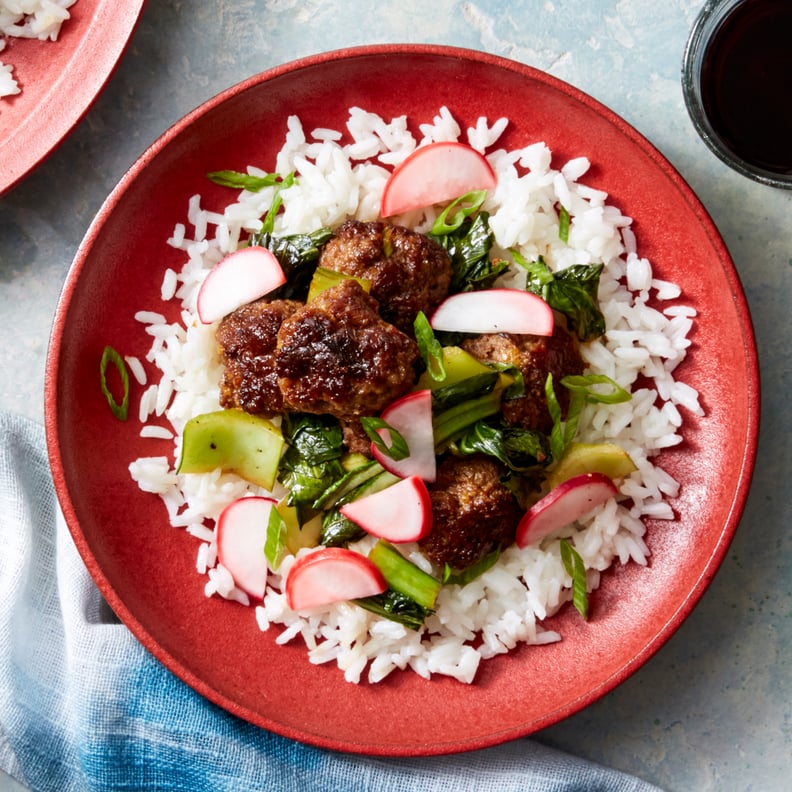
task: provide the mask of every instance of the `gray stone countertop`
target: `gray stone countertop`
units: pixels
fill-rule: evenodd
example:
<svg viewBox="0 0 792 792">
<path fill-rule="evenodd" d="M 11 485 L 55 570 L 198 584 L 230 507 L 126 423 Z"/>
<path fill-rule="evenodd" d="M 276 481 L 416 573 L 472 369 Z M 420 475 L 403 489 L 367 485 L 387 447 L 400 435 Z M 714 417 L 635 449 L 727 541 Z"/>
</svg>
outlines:
<svg viewBox="0 0 792 792">
<path fill-rule="evenodd" d="M 792 386 L 790 345 L 786 343 L 792 297 L 792 194 L 751 182 L 725 168 L 698 139 L 685 111 L 679 80 L 683 47 L 701 0 L 510 0 L 437 0 L 429 6 L 416 0 L 374 6 L 361 0 L 330 2 L 323 0 L 151 0 L 147 5 L 121 65 L 86 117 L 56 151 L 0 201 L 0 304 L 5 340 L 0 349 L 0 408 L 43 421 L 44 364 L 51 320 L 70 262 L 97 209 L 127 168 L 170 125 L 205 99 L 250 75 L 298 57 L 347 46 L 388 42 L 441 43 L 487 51 L 535 66 L 578 87 L 617 112 L 654 143 L 691 185 L 717 224 L 734 259 L 752 311 L 763 381 L 762 426 L 755 476 L 744 517 L 720 571 L 694 612 L 664 647 L 630 679 L 586 710 L 536 735 L 539 740 L 639 776 L 672 792 L 789 789 L 792 749 L 792 493 L 790 488 L 792 429 L 787 397 Z"/>
</svg>

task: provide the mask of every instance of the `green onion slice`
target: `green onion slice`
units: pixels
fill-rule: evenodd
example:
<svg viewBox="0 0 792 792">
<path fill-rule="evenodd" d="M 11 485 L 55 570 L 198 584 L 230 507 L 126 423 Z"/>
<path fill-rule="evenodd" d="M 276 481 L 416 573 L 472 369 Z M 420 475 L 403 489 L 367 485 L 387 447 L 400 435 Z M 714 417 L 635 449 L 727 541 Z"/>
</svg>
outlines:
<svg viewBox="0 0 792 792">
<path fill-rule="evenodd" d="M 566 572 L 572 577 L 573 587 L 573 604 L 584 620 L 588 620 L 588 608 L 589 608 L 585 565 L 580 555 L 567 539 L 560 539 L 560 546 L 561 556 Z"/>
<path fill-rule="evenodd" d="M 570 226 L 570 216 L 568 211 L 561 205 L 559 208 L 559 239 L 566 244 L 568 243 Z"/>
<path fill-rule="evenodd" d="M 420 353 L 429 373 L 433 380 L 438 381 L 444 380 L 446 375 L 442 346 L 436 337 L 429 321 L 423 311 L 419 311 L 414 321 L 415 338 L 419 348 Z"/>
<path fill-rule="evenodd" d="M 105 346 L 100 363 L 100 383 L 102 391 L 114 416 L 119 420 L 126 421 L 128 416 L 129 398 L 129 376 L 125 362 L 119 353 L 110 346 Z M 114 365 L 121 379 L 123 390 L 123 396 L 120 403 L 116 401 L 107 384 L 107 369 L 110 364 Z"/>
<path fill-rule="evenodd" d="M 405 459 L 410 453 L 407 443 L 403 436 L 394 428 L 381 418 L 373 417 L 364 417 L 360 419 L 364 430 L 369 438 L 382 453 L 388 456 L 395 461 Z M 388 431 L 390 442 L 390 446 L 379 432 L 380 428 Z"/>
</svg>

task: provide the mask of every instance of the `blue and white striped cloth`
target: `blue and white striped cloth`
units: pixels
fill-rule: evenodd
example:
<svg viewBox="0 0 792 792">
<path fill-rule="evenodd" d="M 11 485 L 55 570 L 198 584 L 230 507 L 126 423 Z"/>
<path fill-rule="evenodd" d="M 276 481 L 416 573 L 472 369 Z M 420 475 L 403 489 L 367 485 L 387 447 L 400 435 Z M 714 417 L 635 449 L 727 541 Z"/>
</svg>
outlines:
<svg viewBox="0 0 792 792">
<path fill-rule="evenodd" d="M 201 697 L 152 657 L 108 609 L 82 563 L 57 508 L 46 457 L 43 427 L 21 417 L 0 413 L 0 768 L 36 792 L 143 790 L 302 792 L 376 790 L 423 792 L 431 790 L 520 792 L 571 791 L 646 792 L 658 789 L 638 779 L 553 750 L 528 739 L 481 751 L 445 757 L 414 759 L 381 759 L 333 753 L 290 741 L 241 721 Z"/>
</svg>

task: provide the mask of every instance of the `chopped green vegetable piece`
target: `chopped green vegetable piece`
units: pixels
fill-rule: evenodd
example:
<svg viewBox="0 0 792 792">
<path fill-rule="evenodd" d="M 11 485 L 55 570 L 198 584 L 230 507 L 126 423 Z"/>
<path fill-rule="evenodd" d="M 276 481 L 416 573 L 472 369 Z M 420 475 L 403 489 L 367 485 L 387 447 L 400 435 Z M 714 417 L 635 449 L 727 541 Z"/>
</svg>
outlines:
<svg viewBox="0 0 792 792">
<path fill-rule="evenodd" d="M 492 392 L 501 379 L 498 371 L 486 370 L 485 371 L 454 383 L 437 388 L 432 391 L 432 407 L 434 411 L 440 412 L 465 402 Z"/>
<path fill-rule="evenodd" d="M 381 452 L 395 461 L 405 459 L 410 453 L 408 445 L 402 434 L 383 419 L 375 417 L 362 417 L 360 421 L 363 428 L 368 437 Z M 379 432 L 380 429 L 385 429 L 388 433 L 390 445 Z"/>
<path fill-rule="evenodd" d="M 274 222 L 282 204 L 282 191 L 293 185 L 296 177 L 294 173 L 290 173 L 282 179 L 278 185 L 269 209 L 263 221 L 262 228 L 262 233 L 272 233 L 274 230 Z"/>
<path fill-rule="evenodd" d="M 460 347 L 451 345 L 452 346 L 442 346 L 442 365 L 445 373 L 441 380 L 437 380 L 426 372 L 422 373 L 416 384 L 416 389 L 429 389 L 433 391 L 445 386 L 453 384 L 478 374 L 487 373 L 488 367 Z"/>
<path fill-rule="evenodd" d="M 274 486 L 284 442 L 281 431 L 265 418 L 238 410 L 221 410 L 193 417 L 184 427 L 181 456 L 177 470 L 178 473 L 206 473 L 219 468 L 233 473 L 268 490 Z"/>
<path fill-rule="evenodd" d="M 332 228 L 323 227 L 309 234 L 297 234 L 277 237 L 267 230 L 251 236 L 250 244 L 265 247 L 276 256 L 287 278 L 287 282 L 281 287 L 268 295 L 268 299 L 296 299 L 305 300 L 312 277 L 324 245 L 332 237 Z"/>
<path fill-rule="evenodd" d="M 392 589 L 388 589 L 381 594 L 365 598 L 353 600 L 353 602 L 367 610 L 416 631 L 422 627 L 425 619 L 432 611 L 423 607 L 409 597 Z"/>
<path fill-rule="evenodd" d="M 250 175 L 246 173 L 230 170 L 220 170 L 222 171 L 211 172 L 206 174 L 207 178 L 214 183 L 219 185 L 236 189 L 243 189 L 252 192 L 258 192 L 266 187 L 276 185 L 281 179 L 280 175 L 274 173 L 266 175 L 262 177 Z"/>
<path fill-rule="evenodd" d="M 119 420 L 126 421 L 128 417 L 129 399 L 129 377 L 125 361 L 115 349 L 109 346 L 105 346 L 100 363 L 100 387 L 114 416 Z M 123 392 L 120 403 L 116 401 L 107 383 L 107 369 L 110 364 L 114 366 L 120 376 Z"/>
<path fill-rule="evenodd" d="M 519 474 L 523 474 L 545 466 L 552 460 L 548 439 L 540 433 L 518 427 L 496 426 L 482 420 L 475 423 L 455 444 L 458 452 L 465 455 L 482 453 L 496 458 L 512 471 Z"/>
<path fill-rule="evenodd" d="M 490 261 L 489 253 L 494 243 L 494 236 L 489 227 L 488 222 L 489 214 L 481 212 L 473 219 L 468 218 L 451 234 L 429 235 L 446 250 L 451 260 L 452 268 L 451 293 L 490 288 L 494 282 L 509 266 L 508 261 Z"/>
<path fill-rule="evenodd" d="M 605 374 L 590 374 L 588 375 L 567 375 L 561 379 L 561 384 L 574 393 L 579 392 L 584 394 L 586 401 L 590 403 L 602 403 L 613 404 L 625 402 L 631 399 L 630 393 Z M 603 392 L 592 388 L 598 385 L 603 385 L 609 388 L 611 392 Z"/>
<path fill-rule="evenodd" d="M 431 230 L 431 235 L 438 236 L 452 234 L 458 230 L 467 219 L 478 211 L 486 198 L 487 190 L 479 190 L 470 192 L 456 199 L 445 208 L 435 221 Z M 453 215 L 449 220 L 449 215 L 453 211 Z"/>
<path fill-rule="evenodd" d="M 496 415 L 500 410 L 501 397 L 499 391 L 492 391 L 483 395 L 456 405 L 435 416 L 433 420 L 433 427 L 435 446 L 436 450 L 440 451 L 445 450 L 447 444 L 455 440 L 464 434 L 468 428 L 481 419 Z"/>
<path fill-rule="evenodd" d="M 446 376 L 443 348 L 437 339 L 429 322 L 423 311 L 419 311 L 414 321 L 415 338 L 422 358 L 429 376 L 436 382 L 444 380 Z"/>
<path fill-rule="evenodd" d="M 283 419 L 282 427 L 288 447 L 281 461 L 279 471 L 281 482 L 290 490 L 288 503 L 300 507 L 310 506 L 334 482 L 346 474 L 341 458 L 345 450 L 342 430 L 337 420 L 331 416 L 307 414 L 286 414 Z M 301 508 L 301 517 L 305 517 L 304 510 Z"/>
<path fill-rule="evenodd" d="M 565 422 L 563 419 L 560 406 L 554 391 L 552 374 L 548 374 L 545 384 L 545 393 L 549 411 L 553 420 L 553 426 L 550 437 L 550 446 L 553 459 L 560 460 L 576 436 L 581 412 L 587 403 L 619 403 L 631 400 L 631 394 L 606 375 L 599 374 L 581 375 L 570 375 L 562 378 L 561 382 L 570 392 L 570 399 Z M 606 392 L 595 390 L 595 386 L 607 386 L 610 390 Z"/>
<path fill-rule="evenodd" d="M 563 206 L 559 206 L 559 239 L 566 244 L 568 243 L 570 226 L 570 216 L 568 211 Z"/>
<path fill-rule="evenodd" d="M 588 620 L 589 603 L 588 599 L 586 570 L 585 565 L 580 555 L 567 539 L 560 539 L 561 558 L 566 572 L 572 577 L 573 591 L 573 604 L 584 620 Z"/>
<path fill-rule="evenodd" d="M 442 580 L 443 584 L 464 586 L 471 582 L 496 564 L 501 555 L 501 548 L 498 546 L 479 560 L 462 571 L 456 572 L 447 564 L 445 565 Z"/>
<path fill-rule="evenodd" d="M 529 262 L 515 250 L 511 250 L 516 263 L 528 272 L 526 290 L 538 295 L 553 308 L 566 316 L 570 328 L 583 341 L 589 341 L 602 335 L 605 331 L 605 321 L 598 302 L 599 279 L 603 268 L 603 264 L 589 265 L 572 265 L 555 273 L 551 271 L 541 256 L 535 262 Z"/>
<path fill-rule="evenodd" d="M 410 598 L 427 610 L 432 609 L 442 584 L 436 579 L 422 570 L 406 558 L 391 544 L 383 540 L 379 540 L 372 549 L 368 558 L 378 567 L 390 588 Z"/>
<path fill-rule="evenodd" d="M 359 526 L 347 518 L 337 510 L 334 509 L 324 513 L 319 540 L 320 544 L 329 547 L 341 547 L 365 537 L 365 531 Z"/>
<path fill-rule="evenodd" d="M 366 293 L 370 292 L 372 284 L 370 280 L 351 276 L 345 273 L 340 272 L 321 267 L 317 267 L 314 272 L 310 284 L 306 302 L 310 302 L 326 290 L 333 287 L 346 280 L 353 280 L 357 281 Z"/>
<path fill-rule="evenodd" d="M 320 494 L 313 504 L 313 508 L 319 510 L 331 508 L 342 498 L 362 484 L 382 472 L 383 468 L 377 461 L 364 458 L 364 462 L 358 466 L 348 471 L 339 479 L 335 481 Z"/>
<path fill-rule="evenodd" d="M 278 508 L 274 504 L 270 511 L 267 527 L 264 552 L 269 568 L 276 572 L 288 551 L 286 542 L 287 536 L 287 524 Z"/>
</svg>

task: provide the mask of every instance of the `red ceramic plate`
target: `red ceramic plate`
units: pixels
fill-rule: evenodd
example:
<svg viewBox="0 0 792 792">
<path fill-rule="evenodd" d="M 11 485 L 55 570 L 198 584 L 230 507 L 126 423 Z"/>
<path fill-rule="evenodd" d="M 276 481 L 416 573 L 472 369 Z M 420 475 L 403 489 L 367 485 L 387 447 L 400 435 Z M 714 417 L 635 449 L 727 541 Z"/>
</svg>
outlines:
<svg viewBox="0 0 792 792">
<path fill-rule="evenodd" d="M 677 629 L 704 592 L 726 552 L 746 498 L 755 452 L 759 404 L 757 362 L 749 314 L 730 256 L 706 211 L 680 176 L 654 148 L 623 120 L 578 90 L 532 68 L 485 54 L 431 46 L 376 46 L 318 55 L 258 75 L 216 97 L 174 126 L 134 165 L 103 206 L 76 256 L 55 319 L 48 364 L 46 425 L 55 483 L 66 518 L 83 559 L 110 604 L 141 642 L 176 674 L 208 698 L 245 719 L 280 734 L 327 748 L 381 755 L 430 755 L 484 747 L 531 733 L 585 707 L 634 673 Z M 305 127 L 342 127 L 349 106 L 357 105 L 389 117 L 431 118 L 444 103 L 464 126 L 482 114 L 493 119 L 505 114 L 514 120 L 503 143 L 511 147 L 543 139 L 561 162 L 584 153 L 594 164 L 586 181 L 609 192 L 613 202 L 634 219 L 641 251 L 653 261 L 658 277 L 678 281 L 699 316 L 681 378 L 699 388 L 707 417 L 687 420 L 684 445 L 662 455 L 663 465 L 683 483 L 674 523 L 650 523 L 648 539 L 653 553 L 648 569 L 632 565 L 607 574 L 596 596 L 593 618 L 586 624 L 569 608 L 553 621 L 565 639 L 555 645 L 523 648 L 482 664 L 475 684 L 467 686 L 446 678 L 428 682 L 412 673 L 394 673 L 378 686 L 346 684 L 336 666 L 311 666 L 302 645 L 275 646 L 274 635 L 258 632 L 250 610 L 203 595 L 203 579 L 194 572 L 195 543 L 184 532 L 169 528 L 158 498 L 141 493 L 128 477 L 128 461 L 152 449 L 138 439 L 136 419 L 123 424 L 112 417 L 99 389 L 98 366 L 104 344 L 142 357 L 149 345 L 133 314 L 158 303 L 162 272 L 172 262 L 165 241 L 185 213 L 188 197 L 201 191 L 206 207 L 227 203 L 228 193 L 207 183 L 206 171 L 273 163 L 291 113 L 302 117 Z"/>
<path fill-rule="evenodd" d="M 13 75 L 22 89 L 20 94 L 0 100 L 0 195 L 10 189 L 53 151 L 82 118 L 105 85 L 131 37 L 145 0 L 79 0 L 70 9 L 71 18 L 63 24 L 57 42 L 9 38 L 0 60 L 14 67 Z"/>
</svg>

